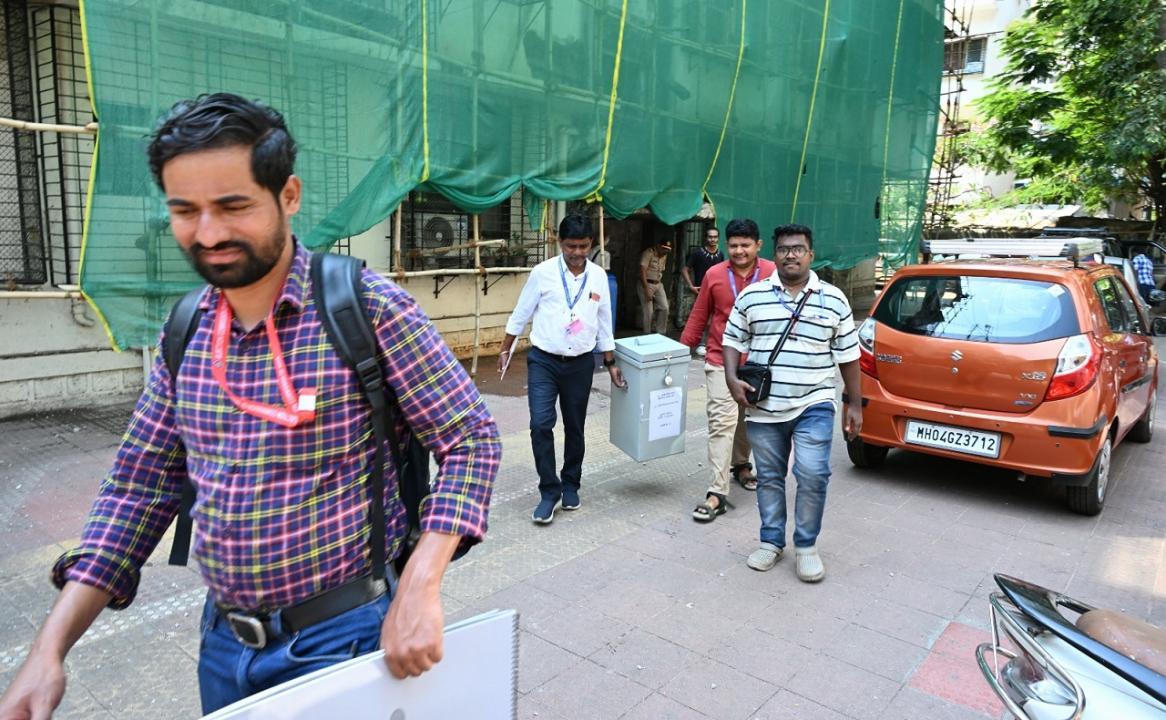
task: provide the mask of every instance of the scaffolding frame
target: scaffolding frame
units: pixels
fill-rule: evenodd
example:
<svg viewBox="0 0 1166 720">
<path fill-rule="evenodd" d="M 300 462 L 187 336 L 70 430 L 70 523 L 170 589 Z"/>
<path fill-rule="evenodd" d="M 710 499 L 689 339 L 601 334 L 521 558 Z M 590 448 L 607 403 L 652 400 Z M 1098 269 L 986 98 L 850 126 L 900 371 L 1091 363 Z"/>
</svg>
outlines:
<svg viewBox="0 0 1166 720">
<path fill-rule="evenodd" d="M 960 118 L 962 98 L 965 91 L 964 82 L 965 68 L 963 62 L 948 63 L 946 51 L 944 72 L 945 86 L 941 88 L 936 150 L 931 173 L 929 177 L 928 193 L 923 228 L 923 237 L 932 237 L 935 232 L 951 225 L 953 217 L 952 198 L 961 163 L 958 139 L 969 131 L 969 124 Z M 967 51 L 971 38 L 971 17 L 974 0 L 946 0 L 944 10 L 945 44 L 963 44 L 963 53 L 957 53 L 962 57 Z"/>
</svg>

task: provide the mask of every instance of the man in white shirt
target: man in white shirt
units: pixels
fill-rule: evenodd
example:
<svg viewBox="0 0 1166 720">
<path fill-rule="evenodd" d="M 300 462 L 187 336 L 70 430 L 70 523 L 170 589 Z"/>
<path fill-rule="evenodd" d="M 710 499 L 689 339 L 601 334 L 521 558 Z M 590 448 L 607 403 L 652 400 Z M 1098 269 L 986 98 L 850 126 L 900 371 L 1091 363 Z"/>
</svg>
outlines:
<svg viewBox="0 0 1166 720">
<path fill-rule="evenodd" d="M 605 366 L 615 387 L 627 388 L 622 375 L 615 363 L 609 292 L 606 271 L 587 259 L 595 236 L 589 217 L 575 214 L 566 216 L 559 225 L 560 254 L 534 266 L 508 322 L 499 360 L 500 373 L 508 366 L 516 339 L 531 322 L 531 349 L 527 357 L 531 439 L 541 498 L 531 517 L 535 523 L 550 524 L 558 507 L 571 511 L 580 507 L 579 491 L 584 450 L 584 424 L 594 369 L 591 352 L 595 349 L 603 353 Z M 562 408 L 565 437 L 563 467 L 557 474 L 553 431 L 556 421 L 556 399 Z"/>
</svg>

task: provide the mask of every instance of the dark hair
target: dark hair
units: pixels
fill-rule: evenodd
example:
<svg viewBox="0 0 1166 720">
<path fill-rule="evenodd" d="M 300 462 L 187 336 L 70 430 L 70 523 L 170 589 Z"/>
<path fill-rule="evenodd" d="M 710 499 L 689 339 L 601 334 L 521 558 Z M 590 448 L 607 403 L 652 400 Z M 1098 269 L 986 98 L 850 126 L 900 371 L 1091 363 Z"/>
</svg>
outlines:
<svg viewBox="0 0 1166 720">
<path fill-rule="evenodd" d="M 748 218 L 734 218 L 726 225 L 725 234 L 726 238 L 739 237 L 745 237 L 750 238 L 756 241 L 760 241 L 760 232 L 756 222 Z"/>
<path fill-rule="evenodd" d="M 573 239 L 594 239 L 594 232 L 591 220 L 587 215 L 579 214 L 569 214 L 563 218 L 560 223 L 558 235 L 560 240 Z"/>
<path fill-rule="evenodd" d="M 231 93 L 215 93 L 177 102 L 157 125 L 147 150 L 150 169 L 158 186 L 164 190 L 162 170 L 166 162 L 186 153 L 235 146 L 245 146 L 251 149 L 251 168 L 253 179 L 261 186 L 269 190 L 277 199 L 294 169 L 297 146 L 287 129 L 284 119 L 280 113 L 258 101 L 251 101 Z"/>
<path fill-rule="evenodd" d="M 776 246 L 777 240 L 783 237 L 798 235 L 803 235 L 806 239 L 809 248 L 813 250 L 813 240 L 812 231 L 809 227 L 799 224 L 787 224 L 776 227 L 773 234 L 773 238 Z"/>
</svg>

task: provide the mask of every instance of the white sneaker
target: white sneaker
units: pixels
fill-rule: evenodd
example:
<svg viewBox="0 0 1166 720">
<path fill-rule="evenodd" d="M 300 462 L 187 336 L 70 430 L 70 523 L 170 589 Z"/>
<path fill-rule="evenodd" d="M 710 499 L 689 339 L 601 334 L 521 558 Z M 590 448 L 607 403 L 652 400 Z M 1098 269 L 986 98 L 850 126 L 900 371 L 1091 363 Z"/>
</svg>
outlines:
<svg viewBox="0 0 1166 720">
<path fill-rule="evenodd" d="M 821 581 L 824 577 L 825 573 L 823 564 L 815 546 L 804 548 L 795 548 L 796 566 L 797 577 L 803 582 L 812 583 Z"/>
<path fill-rule="evenodd" d="M 747 559 L 747 566 L 755 570 L 764 572 L 773 568 L 780 558 L 783 552 L 782 548 L 767 542 L 761 542 L 759 548 L 751 553 Z"/>
<path fill-rule="evenodd" d="M 698 357 L 706 357 L 706 346 L 702 344 L 697 346 L 696 353 Z"/>
</svg>

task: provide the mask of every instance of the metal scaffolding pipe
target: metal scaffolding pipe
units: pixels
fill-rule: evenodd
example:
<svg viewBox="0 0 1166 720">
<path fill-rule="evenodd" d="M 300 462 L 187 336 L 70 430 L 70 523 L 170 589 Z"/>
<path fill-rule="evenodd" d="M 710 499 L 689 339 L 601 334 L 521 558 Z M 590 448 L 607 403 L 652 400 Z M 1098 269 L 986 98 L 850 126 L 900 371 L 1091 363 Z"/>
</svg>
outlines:
<svg viewBox="0 0 1166 720">
<path fill-rule="evenodd" d="M 394 213 L 394 224 L 393 228 L 394 248 L 394 271 L 398 273 L 404 272 L 402 257 L 402 242 L 401 238 L 402 228 L 402 213 L 403 203 L 399 203 Z"/>
</svg>

